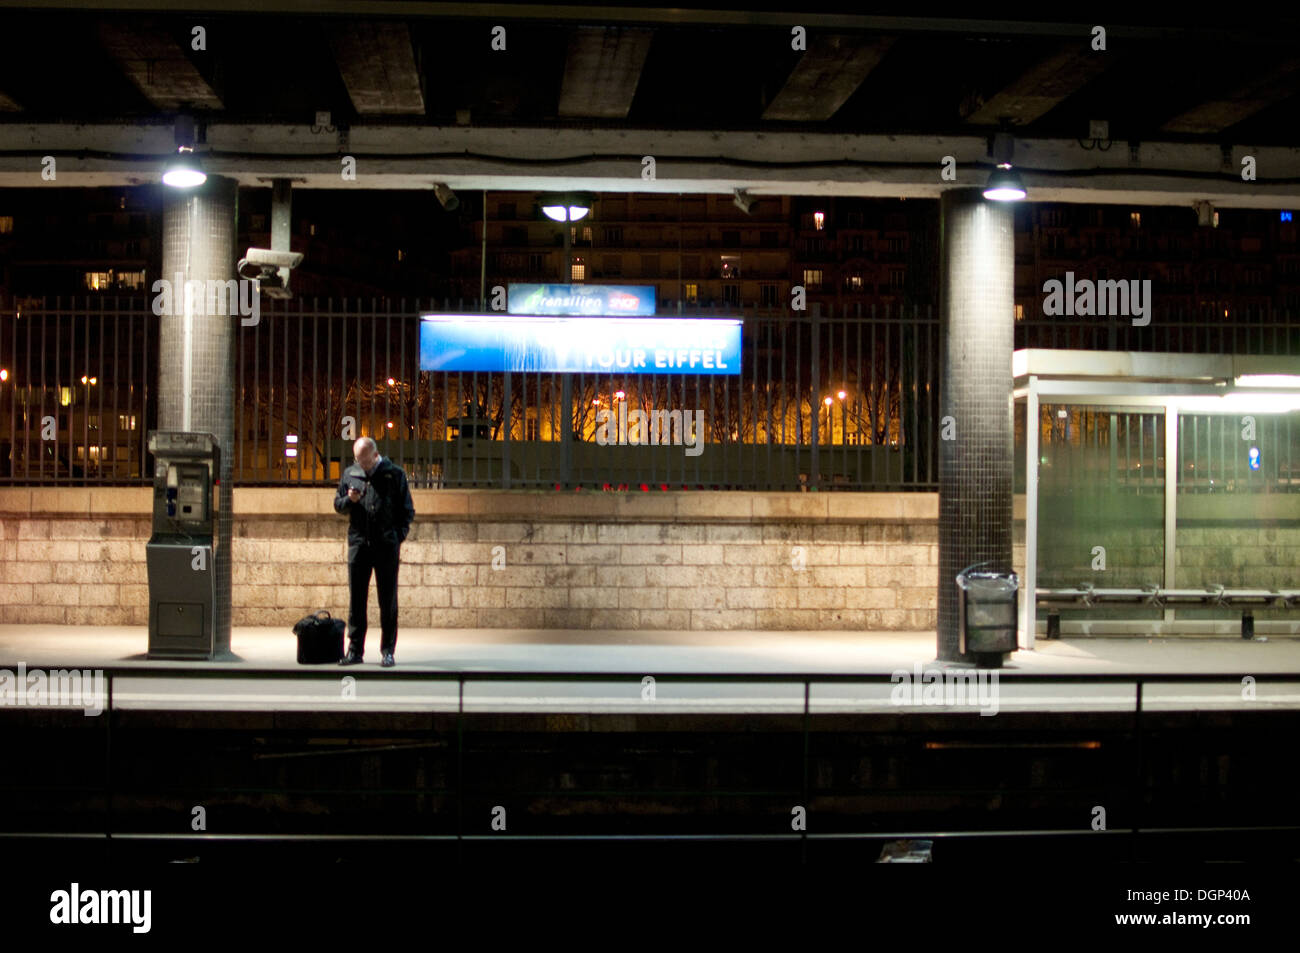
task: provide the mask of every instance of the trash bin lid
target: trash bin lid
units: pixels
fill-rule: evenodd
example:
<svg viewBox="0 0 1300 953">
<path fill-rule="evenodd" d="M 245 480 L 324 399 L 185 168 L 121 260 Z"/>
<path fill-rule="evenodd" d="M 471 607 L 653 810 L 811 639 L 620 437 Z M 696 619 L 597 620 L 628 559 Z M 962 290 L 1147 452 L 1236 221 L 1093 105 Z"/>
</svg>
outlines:
<svg viewBox="0 0 1300 953">
<path fill-rule="evenodd" d="M 976 598 L 985 597 L 992 597 L 1018 592 L 1018 580 L 1016 574 L 970 573 L 957 575 L 957 584 L 961 588 L 972 593 Z"/>
</svg>

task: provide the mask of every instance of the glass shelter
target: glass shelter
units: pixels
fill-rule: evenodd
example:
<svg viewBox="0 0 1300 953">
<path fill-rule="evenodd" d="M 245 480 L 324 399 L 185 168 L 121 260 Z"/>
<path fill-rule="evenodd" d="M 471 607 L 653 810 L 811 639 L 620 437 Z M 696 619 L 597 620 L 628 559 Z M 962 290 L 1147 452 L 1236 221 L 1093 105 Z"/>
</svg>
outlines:
<svg viewBox="0 0 1300 953">
<path fill-rule="evenodd" d="M 1013 352 L 1018 493 L 1025 493 L 1025 550 L 1020 627 L 1022 647 L 1031 648 L 1039 634 L 1241 635 L 1300 633 L 1300 362 L 1295 357 L 1030 349 Z"/>
</svg>

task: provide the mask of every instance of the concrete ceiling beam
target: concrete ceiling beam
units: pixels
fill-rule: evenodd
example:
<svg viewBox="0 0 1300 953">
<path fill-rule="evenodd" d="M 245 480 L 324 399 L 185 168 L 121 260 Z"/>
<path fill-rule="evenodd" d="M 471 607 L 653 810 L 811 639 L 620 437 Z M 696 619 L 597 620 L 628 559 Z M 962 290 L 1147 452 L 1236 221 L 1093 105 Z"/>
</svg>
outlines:
<svg viewBox="0 0 1300 953">
<path fill-rule="evenodd" d="M 331 50 L 354 107 L 359 115 L 425 115 L 425 102 L 420 75 L 408 27 L 403 21 L 353 21 L 329 26 L 327 32 Z"/>
<path fill-rule="evenodd" d="M 867 38 L 850 36 L 814 34 L 809 39 L 810 47 L 801 57 L 782 88 L 764 110 L 764 120 L 809 121 L 823 121 L 831 118 L 858 88 L 898 39 L 891 36 Z"/>
<path fill-rule="evenodd" d="M 618 27 L 584 27 L 576 27 L 570 34 L 558 108 L 559 116 L 567 118 L 625 119 L 631 107 L 654 34 L 654 30 Z"/>
</svg>

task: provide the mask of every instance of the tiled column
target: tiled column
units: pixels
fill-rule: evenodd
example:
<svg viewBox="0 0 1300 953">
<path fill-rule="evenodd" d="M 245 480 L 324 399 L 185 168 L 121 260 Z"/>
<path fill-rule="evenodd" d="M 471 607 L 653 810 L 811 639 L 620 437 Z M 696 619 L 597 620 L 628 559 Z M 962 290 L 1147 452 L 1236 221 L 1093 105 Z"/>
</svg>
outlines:
<svg viewBox="0 0 1300 953">
<path fill-rule="evenodd" d="M 173 283 L 173 309 L 160 317 L 159 390 L 158 430 L 210 432 L 217 438 L 221 453 L 217 532 L 214 560 L 216 594 L 214 639 L 217 658 L 230 652 L 231 616 L 232 469 L 234 450 L 233 405 L 234 377 L 234 342 L 241 316 L 185 314 L 185 286 L 175 287 L 179 275 L 183 281 L 231 280 L 235 278 L 237 185 L 234 180 L 211 176 L 203 186 L 188 190 L 164 189 L 162 278 Z"/>
<path fill-rule="evenodd" d="M 1013 458 L 1014 451 L 1012 365 L 1014 314 L 1014 249 L 1013 210 L 1008 203 L 985 200 L 980 189 L 956 189 L 943 192 L 940 209 L 941 281 L 941 358 L 939 443 L 938 660 L 976 662 L 959 652 L 957 574 L 969 565 L 987 560 L 983 570 L 1004 573 L 1012 572 Z"/>
</svg>

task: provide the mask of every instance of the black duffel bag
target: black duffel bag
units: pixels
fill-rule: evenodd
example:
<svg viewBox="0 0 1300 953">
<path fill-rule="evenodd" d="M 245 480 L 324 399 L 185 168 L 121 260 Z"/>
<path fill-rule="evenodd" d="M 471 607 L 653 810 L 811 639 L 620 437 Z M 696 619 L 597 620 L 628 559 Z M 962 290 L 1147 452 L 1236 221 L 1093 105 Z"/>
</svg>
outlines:
<svg viewBox="0 0 1300 953">
<path fill-rule="evenodd" d="M 297 663 L 304 664 L 337 663 L 344 655 L 345 620 L 332 618 L 328 611 L 321 610 L 311 615 L 305 617 L 293 626 L 293 632 L 298 638 Z"/>
</svg>

